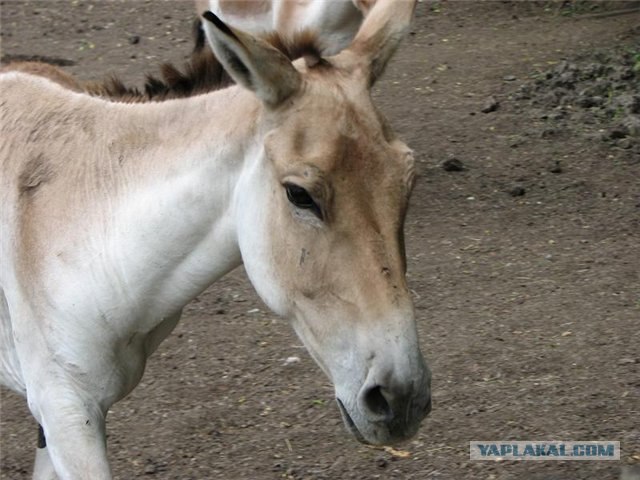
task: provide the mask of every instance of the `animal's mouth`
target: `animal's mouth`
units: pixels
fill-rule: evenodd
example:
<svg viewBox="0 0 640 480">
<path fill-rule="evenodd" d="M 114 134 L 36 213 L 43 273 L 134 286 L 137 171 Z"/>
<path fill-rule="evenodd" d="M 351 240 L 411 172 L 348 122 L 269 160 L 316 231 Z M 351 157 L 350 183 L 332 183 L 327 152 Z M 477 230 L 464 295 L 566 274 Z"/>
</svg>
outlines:
<svg viewBox="0 0 640 480">
<path fill-rule="evenodd" d="M 343 420 L 348 429 L 355 437 L 358 441 L 364 444 L 371 444 L 364 437 L 358 429 L 342 402 L 339 398 L 336 398 Z"/>
</svg>

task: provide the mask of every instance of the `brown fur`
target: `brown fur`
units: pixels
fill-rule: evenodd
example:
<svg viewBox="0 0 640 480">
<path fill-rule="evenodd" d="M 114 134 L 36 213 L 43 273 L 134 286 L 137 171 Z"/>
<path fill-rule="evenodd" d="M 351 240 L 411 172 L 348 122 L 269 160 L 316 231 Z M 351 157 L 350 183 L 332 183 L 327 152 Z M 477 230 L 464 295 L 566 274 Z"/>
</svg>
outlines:
<svg viewBox="0 0 640 480">
<path fill-rule="evenodd" d="M 79 92 L 83 91 L 83 86 L 69 74 L 64 71 L 55 65 L 38 61 L 16 61 L 0 68 L 0 73 L 11 71 L 18 71 L 48 78 L 53 81 L 68 89 Z"/>
<path fill-rule="evenodd" d="M 46 77 L 63 86 L 72 90 L 121 102 L 136 103 L 190 97 L 229 86 L 234 82 L 224 69 L 207 44 L 201 24 L 199 19 L 194 22 L 193 32 L 194 38 L 194 49 L 183 71 L 168 62 L 160 65 L 160 76 L 147 74 L 143 90 L 127 85 L 116 76 L 111 76 L 101 82 L 80 83 L 67 73 L 52 64 L 36 62 L 24 62 L 12 63 L 2 68 L 2 71 L 16 70 Z M 322 60 L 320 54 L 317 38 L 313 32 L 303 31 L 290 38 L 285 38 L 276 32 L 266 35 L 263 39 L 292 60 L 304 57 L 309 67 L 320 65 Z"/>
<path fill-rule="evenodd" d="M 0 63 L 6 64 L 14 62 L 39 62 L 59 66 L 70 66 L 77 65 L 75 61 L 59 57 L 52 56 L 38 55 L 9 54 L 4 54 L 0 59 Z"/>
<path fill-rule="evenodd" d="M 53 178 L 54 174 L 51 165 L 43 155 L 39 154 L 31 157 L 27 162 L 24 169 L 18 179 L 18 188 L 21 195 L 26 194 L 32 194 L 36 192 L 39 187 Z"/>
</svg>

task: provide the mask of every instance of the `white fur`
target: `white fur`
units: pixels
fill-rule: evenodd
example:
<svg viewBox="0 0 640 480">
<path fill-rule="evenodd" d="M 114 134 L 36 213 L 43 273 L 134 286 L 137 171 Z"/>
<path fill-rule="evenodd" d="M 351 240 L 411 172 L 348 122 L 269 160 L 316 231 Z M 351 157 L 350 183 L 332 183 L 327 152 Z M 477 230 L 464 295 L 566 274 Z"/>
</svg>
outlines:
<svg viewBox="0 0 640 480">
<path fill-rule="evenodd" d="M 298 31 L 307 30 L 317 33 L 324 55 L 332 55 L 337 53 L 348 46 L 358 30 L 363 18 L 363 13 L 358 7 L 357 2 L 350 0 L 311 0 L 295 2 L 295 7 L 290 7 L 294 2 L 290 0 L 275 0 L 267 2 L 270 6 L 267 10 L 256 15 L 226 12 L 219 0 L 209 0 L 209 9 L 226 22 L 254 35 L 259 35 L 266 32 L 276 31 L 286 36 L 294 34 Z"/>
</svg>

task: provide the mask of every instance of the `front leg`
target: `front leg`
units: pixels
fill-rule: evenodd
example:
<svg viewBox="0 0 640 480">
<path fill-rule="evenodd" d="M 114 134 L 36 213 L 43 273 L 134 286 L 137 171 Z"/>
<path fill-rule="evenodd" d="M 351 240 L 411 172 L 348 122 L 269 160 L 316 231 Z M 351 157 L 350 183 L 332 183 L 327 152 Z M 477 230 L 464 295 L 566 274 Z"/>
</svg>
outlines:
<svg viewBox="0 0 640 480">
<path fill-rule="evenodd" d="M 111 479 L 111 471 L 107 459 L 105 429 L 105 411 L 87 397 L 72 390 L 63 384 L 45 385 L 36 392 L 28 392 L 29 402 L 32 413 L 41 424 L 47 445 L 37 449 L 33 480 L 51 480 L 57 478 L 62 480 L 89 479 Z"/>
<path fill-rule="evenodd" d="M 57 476 L 47 449 L 46 446 L 46 441 L 42 427 L 39 424 L 38 441 L 33 471 L 33 480 L 57 480 Z"/>
<path fill-rule="evenodd" d="M 61 479 L 108 479 L 112 477 L 107 458 L 105 430 L 105 417 L 110 406 L 131 391 L 138 383 L 143 373 L 147 357 L 174 328 L 180 316 L 179 312 L 165 318 L 158 319 L 151 331 L 122 333 L 113 328 L 97 328 L 101 324 L 95 321 L 92 328 L 87 328 L 91 318 L 82 324 L 50 315 L 41 318 L 57 318 L 51 322 L 35 321 L 33 316 L 23 315 L 19 327 L 17 344 L 25 381 L 27 398 L 31 412 L 43 429 L 47 447 L 37 452 L 34 478 L 39 480 Z"/>
</svg>

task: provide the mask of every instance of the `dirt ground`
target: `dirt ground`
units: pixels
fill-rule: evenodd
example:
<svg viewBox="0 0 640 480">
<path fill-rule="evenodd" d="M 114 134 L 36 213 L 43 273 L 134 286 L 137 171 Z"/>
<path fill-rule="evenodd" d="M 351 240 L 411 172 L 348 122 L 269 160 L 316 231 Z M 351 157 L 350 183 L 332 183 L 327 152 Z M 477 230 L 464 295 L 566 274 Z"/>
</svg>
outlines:
<svg viewBox="0 0 640 480">
<path fill-rule="evenodd" d="M 284 320 L 272 316 L 256 297 L 242 270 L 230 274 L 189 305 L 179 327 L 152 357 L 140 387 L 111 410 L 108 423 L 110 457 L 116 478 L 201 479 L 531 479 L 618 479 L 623 466 L 640 462 L 640 151 L 633 102 L 640 71 L 640 12 L 611 12 L 637 7 L 638 3 L 612 2 L 614 6 L 592 8 L 584 2 L 569 4 L 502 2 L 465 2 L 420 3 L 414 28 L 374 93 L 378 103 L 417 155 L 419 177 L 406 227 L 410 285 L 414 294 L 422 345 L 433 372 L 434 409 L 415 439 L 401 447 L 406 456 L 357 444 L 343 429 L 330 386 Z M 40 55 L 69 61 L 68 71 L 85 79 L 99 79 L 111 71 L 140 85 L 145 71 L 156 72 L 160 61 L 182 62 L 191 50 L 192 2 L 171 1 L 82 2 L 77 0 L 28 2 L 1 1 L 2 55 Z M 621 462 L 470 462 L 469 440 L 517 440 L 620 440 L 622 448 Z M 1 479 L 28 479 L 36 443 L 36 427 L 22 399 L 2 389 L 1 420 Z M 594 62 L 611 67 L 588 78 L 609 77 L 604 93 L 592 90 L 584 69 Z M 292 355 L 302 361 L 284 364 Z"/>
</svg>

